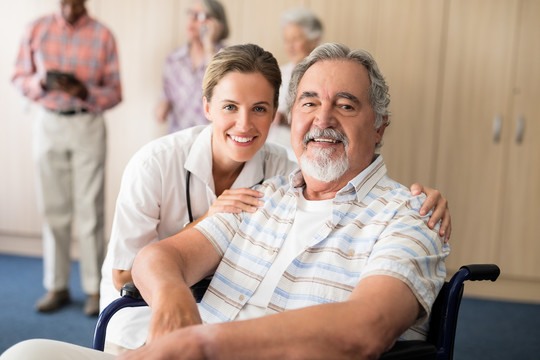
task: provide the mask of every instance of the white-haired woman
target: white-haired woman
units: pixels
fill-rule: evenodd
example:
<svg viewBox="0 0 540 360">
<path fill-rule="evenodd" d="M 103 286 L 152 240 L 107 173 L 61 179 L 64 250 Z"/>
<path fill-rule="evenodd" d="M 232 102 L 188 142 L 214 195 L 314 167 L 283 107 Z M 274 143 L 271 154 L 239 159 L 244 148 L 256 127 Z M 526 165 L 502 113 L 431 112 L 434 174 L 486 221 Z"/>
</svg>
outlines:
<svg viewBox="0 0 540 360">
<path fill-rule="evenodd" d="M 286 113 L 287 109 L 287 98 L 289 81 L 294 67 L 308 55 L 321 41 L 323 33 L 323 26 L 317 15 L 307 8 L 292 8 L 281 14 L 281 25 L 284 48 L 289 59 L 288 63 L 280 67 L 282 75 L 282 84 L 280 90 L 279 105 L 273 125 L 269 134 L 269 140 L 273 141 L 285 146 L 290 150 L 291 149 L 289 124 Z M 289 151 L 290 156 L 293 157 L 292 151 Z"/>
<path fill-rule="evenodd" d="M 201 83 L 207 66 L 214 54 L 224 47 L 223 42 L 229 35 L 229 29 L 224 6 L 217 0 L 194 0 L 187 12 L 188 19 L 186 30 L 188 42 L 169 54 L 164 64 L 162 77 L 163 85 L 162 95 L 155 110 L 155 117 L 158 122 L 164 122 L 169 120 L 169 133 L 199 125 L 208 124 L 200 99 L 202 95 Z"/>
</svg>

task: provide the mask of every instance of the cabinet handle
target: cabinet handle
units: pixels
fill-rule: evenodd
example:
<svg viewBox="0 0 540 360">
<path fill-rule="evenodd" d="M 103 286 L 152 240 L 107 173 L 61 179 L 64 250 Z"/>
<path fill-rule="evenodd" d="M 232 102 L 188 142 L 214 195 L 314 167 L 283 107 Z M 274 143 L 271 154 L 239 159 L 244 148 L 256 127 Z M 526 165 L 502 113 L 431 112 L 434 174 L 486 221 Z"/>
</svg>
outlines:
<svg viewBox="0 0 540 360">
<path fill-rule="evenodd" d="M 494 118 L 493 123 L 493 140 L 496 144 L 497 143 L 499 142 L 501 137 L 502 123 L 502 118 L 500 115 L 496 115 Z"/>
<path fill-rule="evenodd" d="M 519 116 L 517 120 L 516 133 L 516 138 L 515 140 L 517 144 L 521 144 L 523 141 L 525 126 L 525 120 L 523 116 Z"/>
</svg>

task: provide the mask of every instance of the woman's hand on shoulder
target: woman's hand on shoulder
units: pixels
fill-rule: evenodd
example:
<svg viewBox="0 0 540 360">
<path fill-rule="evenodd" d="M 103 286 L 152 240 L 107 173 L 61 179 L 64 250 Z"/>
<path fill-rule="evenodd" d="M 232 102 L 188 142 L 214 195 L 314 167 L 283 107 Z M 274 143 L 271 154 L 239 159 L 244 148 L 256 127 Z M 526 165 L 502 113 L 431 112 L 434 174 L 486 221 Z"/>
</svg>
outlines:
<svg viewBox="0 0 540 360">
<path fill-rule="evenodd" d="M 449 241 L 452 229 L 450 212 L 448 206 L 448 201 L 438 190 L 416 183 L 410 186 L 411 194 L 414 196 L 424 193 L 427 197 L 420 210 L 420 214 L 424 215 L 431 211 L 433 211 L 428 223 L 429 228 L 433 229 L 437 222 L 441 221 L 439 232 L 439 236 L 443 237 L 445 243 Z"/>
<path fill-rule="evenodd" d="M 224 191 L 211 206 L 208 211 L 207 216 L 213 215 L 217 213 L 239 213 L 243 211 L 250 213 L 254 213 L 258 208 L 265 203 L 260 199 L 264 194 L 256 190 L 248 188 L 239 188 L 237 189 L 229 189 Z"/>
</svg>

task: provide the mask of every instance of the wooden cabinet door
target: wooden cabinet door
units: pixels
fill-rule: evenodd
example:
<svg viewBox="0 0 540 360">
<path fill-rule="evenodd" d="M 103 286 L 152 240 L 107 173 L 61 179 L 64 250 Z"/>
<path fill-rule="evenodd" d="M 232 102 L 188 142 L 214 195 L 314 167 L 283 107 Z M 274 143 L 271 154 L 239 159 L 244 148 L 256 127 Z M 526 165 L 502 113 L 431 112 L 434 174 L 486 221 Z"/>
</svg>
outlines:
<svg viewBox="0 0 540 360">
<path fill-rule="evenodd" d="M 382 152 L 388 167 L 389 176 L 407 186 L 417 182 L 434 187 L 434 168 L 438 134 L 437 101 L 440 82 L 442 43 L 445 10 L 443 1 L 404 0 L 399 2 L 399 7 L 394 0 L 377 1 L 379 8 L 376 24 L 376 40 L 374 50 L 374 55 L 389 85 L 391 98 L 390 108 L 391 114 L 391 124 L 386 130 L 383 140 Z"/>
<path fill-rule="evenodd" d="M 453 233 L 451 241 L 452 252 L 448 260 L 448 266 L 453 269 L 465 263 L 497 261 L 498 223 L 500 219 L 502 180 L 505 169 L 503 163 L 508 150 L 506 117 L 509 112 L 509 94 L 518 2 L 509 0 L 452 0 L 449 4 L 440 115 L 439 144 L 436 179 L 436 186 L 449 198 L 453 222 Z M 500 140 L 493 139 L 493 121 L 498 115 L 503 120 Z"/>
<path fill-rule="evenodd" d="M 505 274 L 522 278 L 540 279 L 538 264 L 540 253 L 540 135 L 540 25 L 540 2 L 536 0 L 523 0 L 520 5 L 517 40 L 515 48 L 515 79 L 511 94 L 512 102 L 512 112 L 508 120 L 509 143 L 505 176 L 506 181 L 502 196 L 502 209 L 499 263 Z"/>
</svg>

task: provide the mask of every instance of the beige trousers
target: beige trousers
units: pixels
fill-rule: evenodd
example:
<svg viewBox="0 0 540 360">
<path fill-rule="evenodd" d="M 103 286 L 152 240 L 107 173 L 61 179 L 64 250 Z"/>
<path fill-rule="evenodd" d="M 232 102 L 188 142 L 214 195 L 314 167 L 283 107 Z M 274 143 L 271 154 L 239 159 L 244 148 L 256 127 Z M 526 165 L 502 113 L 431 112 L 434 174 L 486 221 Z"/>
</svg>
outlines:
<svg viewBox="0 0 540 360">
<path fill-rule="evenodd" d="M 80 243 L 80 263 L 82 288 L 86 294 L 98 294 L 101 276 L 100 271 L 103 260 L 105 243 L 104 232 L 104 178 L 106 151 L 106 131 L 103 117 L 99 114 L 81 113 L 65 116 L 41 109 L 34 125 L 34 158 L 38 171 L 38 198 L 43 217 L 44 277 L 44 285 L 47 290 L 60 290 L 68 288 L 71 263 L 70 256 L 73 228 Z"/>
</svg>

